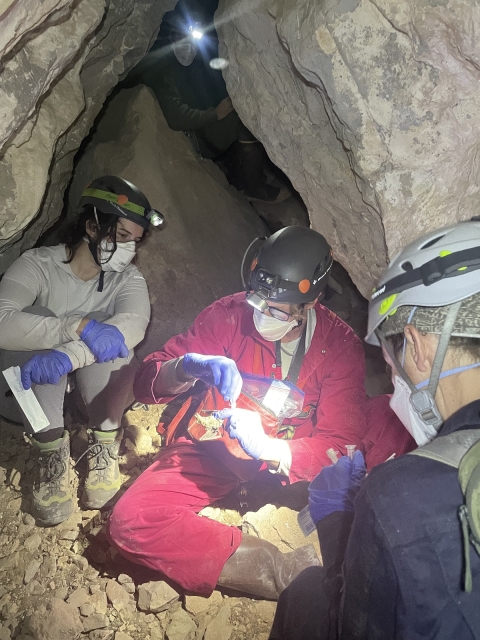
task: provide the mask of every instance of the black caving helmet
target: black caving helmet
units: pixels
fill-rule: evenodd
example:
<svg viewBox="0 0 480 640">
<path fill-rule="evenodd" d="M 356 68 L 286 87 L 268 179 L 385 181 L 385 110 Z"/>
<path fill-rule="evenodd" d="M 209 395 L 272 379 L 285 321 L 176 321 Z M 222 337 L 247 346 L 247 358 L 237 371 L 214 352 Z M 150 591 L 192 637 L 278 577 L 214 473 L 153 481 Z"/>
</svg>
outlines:
<svg viewBox="0 0 480 640">
<path fill-rule="evenodd" d="M 298 226 L 290 226 L 278 231 L 268 238 L 257 238 L 246 251 L 242 265 L 242 277 L 247 294 L 247 302 L 262 312 L 270 301 L 291 304 L 303 304 L 313 301 L 326 289 L 333 261 L 331 247 L 321 234 L 309 228 Z M 254 256 L 251 252 L 254 243 L 263 240 L 264 242 Z M 249 274 L 244 277 L 244 267 L 248 267 L 247 260 L 251 260 Z"/>
<path fill-rule="evenodd" d="M 150 224 L 155 227 L 161 226 L 164 221 L 163 215 L 152 208 L 144 194 L 131 182 L 116 176 L 103 176 L 93 180 L 83 192 L 79 202 L 80 208 L 89 204 L 95 206 L 101 213 L 116 215 L 132 221 L 148 230 Z"/>
</svg>

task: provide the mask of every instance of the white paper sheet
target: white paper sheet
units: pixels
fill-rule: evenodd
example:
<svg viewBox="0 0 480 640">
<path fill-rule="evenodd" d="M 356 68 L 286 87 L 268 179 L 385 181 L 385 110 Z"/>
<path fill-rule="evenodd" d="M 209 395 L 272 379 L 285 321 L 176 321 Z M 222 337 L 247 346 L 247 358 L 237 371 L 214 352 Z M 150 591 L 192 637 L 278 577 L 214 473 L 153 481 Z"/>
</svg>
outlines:
<svg viewBox="0 0 480 640">
<path fill-rule="evenodd" d="M 36 432 L 46 427 L 50 424 L 36 397 L 31 389 L 25 390 L 22 385 L 19 366 L 4 370 L 3 374 L 10 388 L 33 429 Z"/>
</svg>

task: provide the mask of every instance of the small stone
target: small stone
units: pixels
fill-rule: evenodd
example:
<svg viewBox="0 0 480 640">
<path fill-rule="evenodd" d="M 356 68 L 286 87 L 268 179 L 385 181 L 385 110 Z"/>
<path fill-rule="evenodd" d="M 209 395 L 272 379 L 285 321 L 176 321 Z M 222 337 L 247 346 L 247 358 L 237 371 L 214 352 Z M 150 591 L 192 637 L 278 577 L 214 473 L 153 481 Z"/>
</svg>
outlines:
<svg viewBox="0 0 480 640">
<path fill-rule="evenodd" d="M 187 612 L 180 608 L 174 613 L 170 622 L 166 630 L 166 637 L 170 640 L 194 640 L 197 627 L 193 619 L 189 616 Z"/>
<path fill-rule="evenodd" d="M 94 609 L 92 605 L 91 604 L 87 602 L 88 603 L 82 604 L 79 608 L 80 612 L 82 616 L 86 617 L 94 613 Z"/>
<path fill-rule="evenodd" d="M 55 576 L 57 569 L 57 562 L 56 557 L 52 554 L 53 555 L 46 556 L 43 561 L 42 565 L 40 569 L 40 574 L 46 578 Z"/>
<path fill-rule="evenodd" d="M 27 551 L 33 554 L 39 547 L 42 542 L 42 538 L 38 533 L 34 533 L 25 539 L 23 545 Z"/>
<path fill-rule="evenodd" d="M 79 587 L 71 593 L 67 599 L 67 603 L 78 607 L 84 604 L 88 601 L 89 597 L 87 591 L 83 587 Z"/>
<path fill-rule="evenodd" d="M 44 559 L 39 559 L 33 558 L 28 564 L 25 570 L 24 579 L 24 583 L 27 584 L 34 578 L 38 571 Z"/>
<path fill-rule="evenodd" d="M 80 555 L 76 554 L 72 559 L 72 560 L 78 567 L 81 571 L 85 571 L 87 569 L 88 565 L 88 560 L 84 557 Z"/>
<path fill-rule="evenodd" d="M 18 552 L 15 553 L 4 558 L 0 559 L 0 572 L 7 571 L 16 568 L 18 564 Z"/>
<path fill-rule="evenodd" d="M 55 597 L 61 600 L 66 600 L 68 593 L 68 587 L 64 586 L 57 588 L 55 592 Z"/>
<path fill-rule="evenodd" d="M 79 535 L 79 531 L 77 530 L 68 530 L 66 531 L 62 531 L 62 532 L 59 536 L 59 540 L 76 541 Z"/>
<path fill-rule="evenodd" d="M 117 611 L 121 610 L 127 605 L 130 600 L 130 596 L 123 587 L 123 586 L 114 580 L 108 580 L 106 587 L 106 595 L 108 600 Z"/>
<path fill-rule="evenodd" d="M 106 614 L 108 609 L 107 598 L 105 591 L 97 591 L 92 594 L 90 598 L 90 602 L 96 613 L 102 614 Z"/>
<path fill-rule="evenodd" d="M 131 636 L 125 633 L 120 631 L 115 634 L 115 640 L 133 640 Z"/>
<path fill-rule="evenodd" d="M 229 604 L 225 604 L 220 610 L 219 612 L 207 627 L 204 637 L 204 640 L 229 640 L 233 629 L 229 621 L 231 613 L 231 609 Z"/>
<path fill-rule="evenodd" d="M 105 628 L 109 625 L 109 621 L 106 615 L 98 613 L 93 613 L 93 614 L 83 619 L 84 632 L 88 633 L 93 630 Z"/>
<path fill-rule="evenodd" d="M 45 589 L 43 585 L 38 581 L 36 579 L 32 579 L 28 584 L 26 589 L 29 594 L 34 595 L 40 595 L 44 593 Z"/>
<path fill-rule="evenodd" d="M 112 640 L 114 635 L 114 631 L 112 630 L 106 630 L 100 629 L 102 630 L 95 630 L 90 632 L 88 636 L 89 640 Z"/>
<path fill-rule="evenodd" d="M 265 601 L 256 601 L 255 606 L 256 612 L 258 619 L 270 625 L 272 624 L 276 609 L 277 602 Z"/>
<path fill-rule="evenodd" d="M 31 616 L 27 618 L 24 631 L 28 633 L 38 640 L 63 640 L 76 638 L 83 630 L 80 617 L 77 609 L 57 598 L 54 598 L 48 602 L 46 611 L 40 608 Z"/>
<path fill-rule="evenodd" d="M 192 596 L 185 596 L 185 607 L 188 612 L 195 616 L 201 615 L 207 611 L 210 607 L 221 604 L 223 600 L 222 596 L 219 591 L 214 591 L 210 597 Z"/>
<path fill-rule="evenodd" d="M 0 640 L 11 640 L 11 633 L 9 628 L 5 626 L 1 626 L 3 627 L 0 627 Z"/>
<path fill-rule="evenodd" d="M 172 603 L 178 600 L 179 594 L 171 587 L 166 583 L 162 581 L 152 581 L 141 585 L 138 587 L 138 608 L 142 611 L 146 611 L 156 613 L 168 608 Z"/>
<path fill-rule="evenodd" d="M 31 514 L 27 513 L 23 513 L 22 518 L 22 523 L 26 526 L 32 528 L 35 526 L 35 519 Z"/>
</svg>

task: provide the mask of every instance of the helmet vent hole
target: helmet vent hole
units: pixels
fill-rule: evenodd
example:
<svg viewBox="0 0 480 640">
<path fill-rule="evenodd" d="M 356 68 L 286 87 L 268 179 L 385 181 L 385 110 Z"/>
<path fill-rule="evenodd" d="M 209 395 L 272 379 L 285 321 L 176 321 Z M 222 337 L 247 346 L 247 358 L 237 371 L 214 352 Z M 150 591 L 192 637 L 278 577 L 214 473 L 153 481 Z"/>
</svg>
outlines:
<svg viewBox="0 0 480 640">
<path fill-rule="evenodd" d="M 404 271 L 409 271 L 413 270 L 413 265 L 408 261 L 407 261 L 403 263 L 402 264 L 401 266 Z"/>
<path fill-rule="evenodd" d="M 429 241 L 421 246 L 420 249 L 426 249 L 431 247 L 434 245 L 443 238 L 446 236 L 443 234 Z"/>
</svg>

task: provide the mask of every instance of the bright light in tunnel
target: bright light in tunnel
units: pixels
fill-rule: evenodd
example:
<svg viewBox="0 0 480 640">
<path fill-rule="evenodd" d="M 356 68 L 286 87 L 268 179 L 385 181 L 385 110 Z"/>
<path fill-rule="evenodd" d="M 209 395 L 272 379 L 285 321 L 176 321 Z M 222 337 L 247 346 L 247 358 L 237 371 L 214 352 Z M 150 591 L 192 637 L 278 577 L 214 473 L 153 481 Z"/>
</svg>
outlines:
<svg viewBox="0 0 480 640">
<path fill-rule="evenodd" d="M 214 59 L 210 60 L 209 64 L 212 69 L 221 70 L 225 69 L 229 64 L 228 60 L 227 60 L 223 58 L 212 58 Z"/>
<path fill-rule="evenodd" d="M 197 39 L 195 40 L 199 40 L 203 37 L 204 33 L 197 29 L 193 29 L 191 32 L 192 38 Z"/>
</svg>

